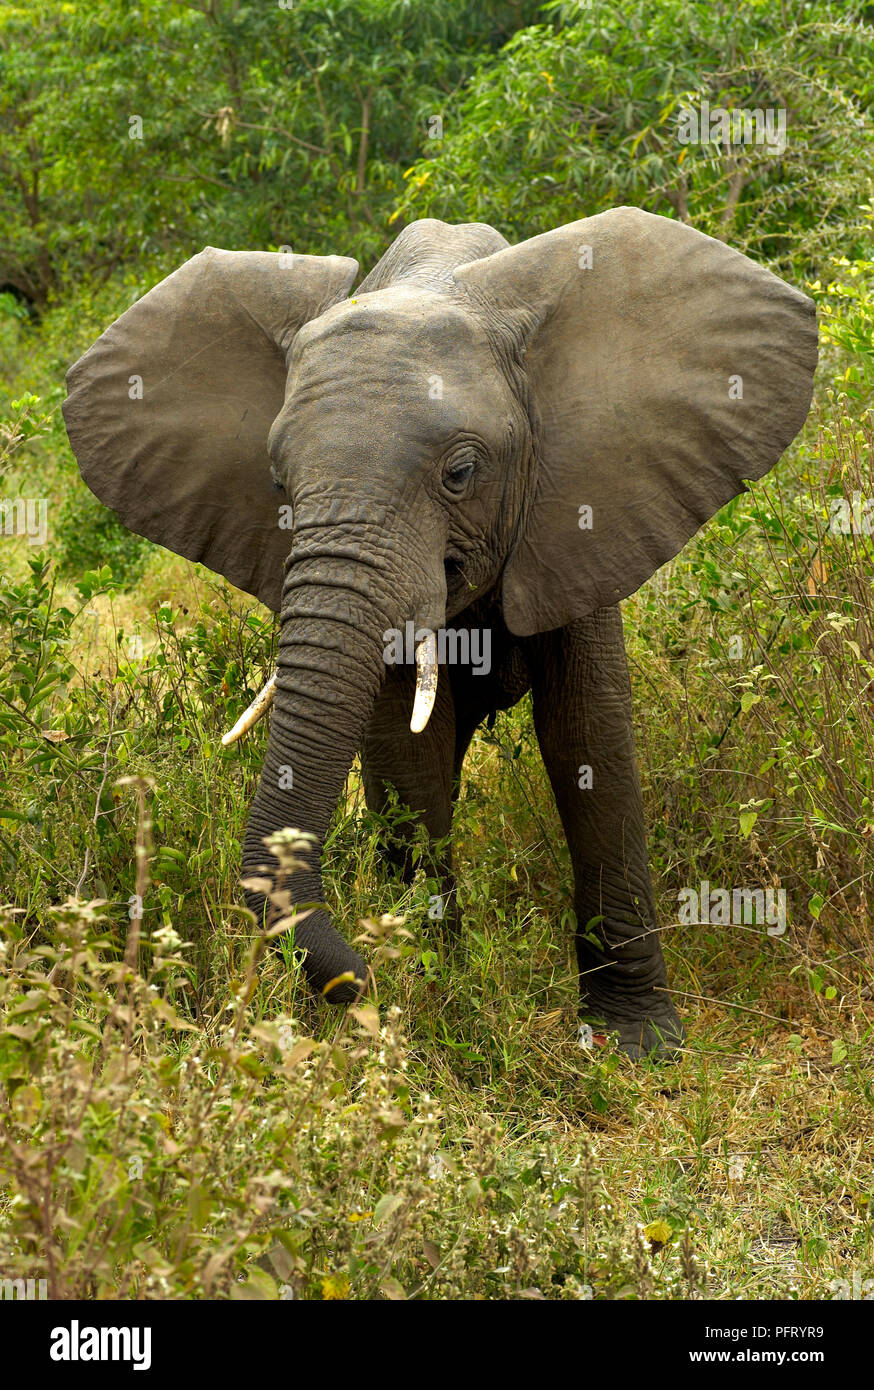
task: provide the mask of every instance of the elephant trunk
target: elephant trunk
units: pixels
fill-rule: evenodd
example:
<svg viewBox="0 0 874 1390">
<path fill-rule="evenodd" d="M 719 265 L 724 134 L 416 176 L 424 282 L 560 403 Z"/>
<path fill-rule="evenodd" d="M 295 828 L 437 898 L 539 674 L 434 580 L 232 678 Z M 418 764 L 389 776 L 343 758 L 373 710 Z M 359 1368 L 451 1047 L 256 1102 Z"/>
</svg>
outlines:
<svg viewBox="0 0 874 1390">
<path fill-rule="evenodd" d="M 381 554 L 366 560 L 342 544 L 342 527 L 313 528 L 295 537 L 295 547 L 287 564 L 281 614 L 282 624 L 270 736 L 259 787 L 251 808 L 243 850 L 243 876 L 276 872 L 276 865 L 264 844 L 264 838 L 286 827 L 314 834 L 310 869 L 291 874 L 283 884 L 295 905 L 324 901 L 319 860 L 330 821 L 363 736 L 386 671 L 384 633 L 424 607 L 411 554 L 414 546 L 385 545 Z M 305 951 L 304 967 L 311 985 L 320 992 L 335 978 L 350 971 L 358 983 L 343 982 L 325 993 L 331 1003 L 348 1003 L 360 993 L 366 974 L 366 964 L 333 927 L 326 909 L 318 908 L 295 926 L 295 945 Z M 247 902 L 259 918 L 264 908 L 264 896 L 247 890 Z"/>
</svg>

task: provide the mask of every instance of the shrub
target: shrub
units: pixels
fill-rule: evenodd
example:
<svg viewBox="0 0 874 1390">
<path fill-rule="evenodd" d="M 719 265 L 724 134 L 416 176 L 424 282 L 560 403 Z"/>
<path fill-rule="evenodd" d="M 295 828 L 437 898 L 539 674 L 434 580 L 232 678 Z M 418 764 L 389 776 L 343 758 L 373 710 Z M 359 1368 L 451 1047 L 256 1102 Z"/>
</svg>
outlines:
<svg viewBox="0 0 874 1390">
<path fill-rule="evenodd" d="M 59 541 L 58 558 L 61 571 L 68 577 L 79 578 L 87 571 L 109 566 L 119 587 L 124 590 L 132 588 L 140 578 L 155 548 L 149 541 L 125 528 L 114 513 L 103 505 L 80 480 L 71 477 L 59 520 Z"/>
</svg>

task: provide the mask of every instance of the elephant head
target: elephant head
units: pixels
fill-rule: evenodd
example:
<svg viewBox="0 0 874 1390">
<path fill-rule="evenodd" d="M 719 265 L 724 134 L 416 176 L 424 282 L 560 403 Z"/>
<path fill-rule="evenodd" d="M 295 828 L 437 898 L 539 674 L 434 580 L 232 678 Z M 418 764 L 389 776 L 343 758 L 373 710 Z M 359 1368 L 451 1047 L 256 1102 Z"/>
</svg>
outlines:
<svg viewBox="0 0 874 1390">
<path fill-rule="evenodd" d="M 816 357 L 815 309 L 806 297 L 731 248 L 672 220 L 621 207 L 510 246 L 491 227 L 424 221 L 408 226 L 350 298 L 358 264 L 346 258 L 205 249 L 125 312 L 70 371 L 64 417 L 85 481 L 129 528 L 224 575 L 282 615 L 279 655 L 269 745 L 242 856 L 248 872 L 264 862 L 263 837 L 287 825 L 311 832 L 321 844 L 385 675 L 385 633 L 412 620 L 421 639 L 413 728 L 424 727 L 437 674 L 429 635 L 480 596 L 493 593 L 510 632 L 522 637 L 555 628 L 631 594 L 717 510 L 775 463 L 807 417 Z M 345 971 L 362 980 L 365 966 L 319 909 L 296 929 L 310 979 L 322 990 Z M 322 901 L 317 866 L 291 880 L 295 902 Z M 353 997 L 358 987 L 343 983 L 328 991 L 333 1002 Z"/>
</svg>

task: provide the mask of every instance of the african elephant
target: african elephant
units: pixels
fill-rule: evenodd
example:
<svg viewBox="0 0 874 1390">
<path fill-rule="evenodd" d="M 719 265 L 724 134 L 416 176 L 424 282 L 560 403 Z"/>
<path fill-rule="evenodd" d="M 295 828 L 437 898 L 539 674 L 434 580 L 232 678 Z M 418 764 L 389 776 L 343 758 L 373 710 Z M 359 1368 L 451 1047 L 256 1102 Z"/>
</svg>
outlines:
<svg viewBox="0 0 874 1390">
<path fill-rule="evenodd" d="M 619 603 L 676 553 L 713 513 L 776 463 L 808 415 L 817 350 L 814 306 L 808 298 L 730 247 L 674 220 L 623 206 L 511 245 L 488 225 L 421 220 L 405 228 L 353 293 L 358 266 L 352 258 L 205 249 L 156 286 L 110 327 L 68 373 L 67 428 L 85 480 L 129 528 L 217 572 L 282 615 L 278 667 L 260 706 L 275 695 L 267 753 L 241 856 L 246 874 L 265 862 L 264 837 L 285 826 L 312 832 L 320 848 L 354 757 L 360 751 L 367 804 L 382 809 L 392 786 L 436 842 L 447 837 L 464 754 L 479 723 L 532 691 L 535 728 L 573 861 L 582 1003 L 632 1056 L 675 1048 L 685 1035 L 668 993 L 649 870 Z M 333 1003 L 356 998 L 367 968 L 320 907 L 296 928 L 309 980 L 327 994 Z M 435 634 L 489 638 L 490 662 L 441 661 Z M 289 879 L 293 902 L 324 902 L 316 862 Z M 386 655 L 398 632 L 414 638 L 401 662 Z M 455 892 L 449 853 L 437 866 L 447 899 Z"/>
</svg>

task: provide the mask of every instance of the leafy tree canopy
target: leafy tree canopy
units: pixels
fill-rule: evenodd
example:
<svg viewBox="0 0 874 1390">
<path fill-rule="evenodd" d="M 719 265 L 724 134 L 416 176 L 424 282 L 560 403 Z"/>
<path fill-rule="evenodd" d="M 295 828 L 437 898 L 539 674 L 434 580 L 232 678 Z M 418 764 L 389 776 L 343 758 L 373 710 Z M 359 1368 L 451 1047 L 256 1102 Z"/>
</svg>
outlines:
<svg viewBox="0 0 874 1390">
<path fill-rule="evenodd" d="M 443 143 L 409 170 L 396 217 L 430 214 L 452 220 L 463 216 L 493 223 L 514 241 L 624 202 L 678 217 L 763 259 L 816 267 L 825 253 L 854 252 L 870 233 L 874 144 L 871 114 L 874 69 L 869 6 L 808 0 L 792 4 L 763 0 L 728 1 L 650 0 L 561 0 L 543 7 L 551 22 L 520 29 L 497 55 L 484 55 L 472 80 L 455 98 L 445 118 Z M 700 141 L 704 119 L 710 140 Z"/>
<path fill-rule="evenodd" d="M 40 306 L 70 277 L 108 275 L 124 261 L 169 256 L 174 262 L 212 242 L 240 249 L 293 244 L 297 250 L 359 255 L 365 262 L 380 254 L 393 236 L 387 220 L 402 187 L 402 173 L 428 140 L 429 117 L 441 111 L 484 53 L 496 51 L 512 32 L 537 14 L 528 0 L 294 0 L 254 3 L 214 0 L 186 4 L 157 0 L 135 7 L 126 0 L 95 0 L 87 5 L 32 0 L 0 11 L 0 281 Z"/>
</svg>

